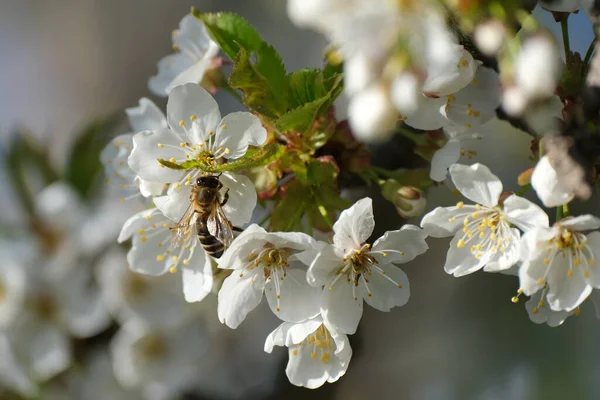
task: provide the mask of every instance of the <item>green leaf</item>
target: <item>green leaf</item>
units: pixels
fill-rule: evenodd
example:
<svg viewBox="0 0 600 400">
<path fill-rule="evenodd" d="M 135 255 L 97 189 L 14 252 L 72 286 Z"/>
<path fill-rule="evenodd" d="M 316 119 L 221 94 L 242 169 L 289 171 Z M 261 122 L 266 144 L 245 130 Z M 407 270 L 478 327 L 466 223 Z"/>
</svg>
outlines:
<svg viewBox="0 0 600 400">
<path fill-rule="evenodd" d="M 201 13 L 193 8 L 192 12 L 194 16 L 202 21 L 206 27 L 210 35 L 228 57 L 232 60 L 236 58 L 241 48 L 257 51 L 262 47 L 263 41 L 257 31 L 242 17 L 236 14 L 223 12 L 219 13 Z"/>
<path fill-rule="evenodd" d="M 99 155 L 102 150 L 109 141 L 121 120 L 120 116 L 113 116 L 106 119 L 96 121 L 88 125 L 76 138 L 68 158 L 65 174 L 66 179 L 77 191 L 81 195 L 85 198 L 89 197 L 92 193 L 98 177 L 101 173 L 102 168 Z"/>
<path fill-rule="evenodd" d="M 303 133 L 310 129 L 323 105 L 329 101 L 329 95 L 325 96 L 312 102 L 305 104 L 290 111 L 279 118 L 276 122 L 276 128 L 282 132 L 295 131 Z"/>
<path fill-rule="evenodd" d="M 234 68 L 229 78 L 229 84 L 233 87 L 242 91 L 243 95 L 244 104 L 252 110 L 268 117 L 274 119 L 284 114 L 287 109 L 286 90 L 281 87 L 281 78 L 271 76 L 270 80 L 263 74 L 265 71 L 277 75 L 272 71 L 273 67 L 267 65 L 269 62 L 257 55 L 259 61 L 256 65 L 252 63 L 250 52 L 245 49 L 241 49 L 236 59 Z M 262 70 L 257 69 L 260 66 Z"/>
<path fill-rule="evenodd" d="M 274 48 L 263 40 L 258 33 L 244 18 L 232 13 L 216 13 L 202 14 L 194 10 L 193 12 L 196 17 L 203 21 L 212 38 L 216 41 L 224 52 L 234 61 L 235 65 L 229 83 L 233 87 L 243 91 L 245 104 L 252 109 L 270 117 L 283 114 L 287 108 L 287 88 L 286 71 L 280 56 Z M 267 106 L 261 108 L 259 99 L 264 97 L 268 102 Z M 264 108 L 274 110 L 268 114 L 264 112 Z"/>
<path fill-rule="evenodd" d="M 290 180 L 284 187 L 284 197 L 278 201 L 271 215 L 269 225 L 269 229 L 273 231 L 302 231 L 301 220 L 306 208 L 307 203 L 310 199 L 310 192 L 306 190 L 306 187 L 296 180 Z"/>
</svg>

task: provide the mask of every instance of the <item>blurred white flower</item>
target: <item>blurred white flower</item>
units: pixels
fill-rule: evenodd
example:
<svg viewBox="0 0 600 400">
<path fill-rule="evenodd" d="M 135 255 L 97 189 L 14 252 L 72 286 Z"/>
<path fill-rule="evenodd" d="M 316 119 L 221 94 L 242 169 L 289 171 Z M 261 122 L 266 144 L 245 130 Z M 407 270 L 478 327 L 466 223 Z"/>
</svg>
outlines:
<svg viewBox="0 0 600 400">
<path fill-rule="evenodd" d="M 315 240 L 306 234 L 295 232 L 267 232 L 255 223 L 247 228 L 237 237 L 219 260 L 219 268 L 234 270 L 224 281 L 218 295 L 219 302 L 218 307 L 219 320 L 234 330 L 260 302 L 265 292 L 269 306 L 274 314 L 284 321 L 297 322 L 316 316 L 319 312 L 319 297 L 322 290 L 310 286 L 306 280 L 306 272 L 303 268 L 303 253 L 308 253 L 314 256 Z"/>
<path fill-rule="evenodd" d="M 542 289 L 547 288 L 547 302 L 553 310 L 570 312 L 579 306 L 590 294 L 593 288 L 600 288 L 600 272 L 597 264 L 598 254 L 600 247 L 600 232 L 596 231 L 586 235 L 581 232 L 600 229 L 600 219 L 591 215 L 584 215 L 576 217 L 563 219 L 550 228 L 546 227 L 537 227 L 524 234 L 521 240 L 521 257 L 522 265 L 519 271 L 520 284 L 525 294 L 530 296 Z"/>
<path fill-rule="evenodd" d="M 374 142 L 387 140 L 393 133 L 394 126 L 398 120 L 398 114 L 390 100 L 387 88 L 382 85 L 376 84 L 353 95 L 349 101 L 348 110 L 348 119 L 354 135 L 358 140 Z"/>
<path fill-rule="evenodd" d="M 145 275 L 134 272 L 129 268 L 124 251 L 120 249 L 114 249 L 102 257 L 98 262 L 95 269 L 97 280 L 101 290 L 102 299 L 112 314 L 121 324 L 133 318 L 141 319 L 153 325 L 177 325 L 198 315 L 198 308 L 185 301 L 182 295 L 182 279 L 172 274 L 160 277 Z"/>
<path fill-rule="evenodd" d="M 10 253 L 5 254 L 6 250 L 2 248 L 2 255 L 4 260 L 0 264 L 0 329 L 7 328 L 15 319 L 19 317 L 25 302 L 27 287 L 27 276 L 25 266 L 14 258 L 10 256 Z"/>
<path fill-rule="evenodd" d="M 559 179 L 559 175 L 553 166 L 551 160 L 548 156 L 544 156 L 538 161 L 531 177 L 531 184 L 539 198 L 546 207 L 556 207 L 570 202 L 574 197 L 574 193 L 570 190 L 570 186 Z"/>
<path fill-rule="evenodd" d="M 174 30 L 172 35 L 173 47 L 177 52 L 161 59 L 158 64 L 158 74 L 149 80 L 149 88 L 156 96 L 167 96 L 174 87 L 188 83 L 199 84 L 203 79 L 207 70 L 217 67 L 215 59 L 219 50 L 218 45 L 210 38 L 204 24 L 190 13 L 181 20 L 178 30 Z"/>
<path fill-rule="evenodd" d="M 213 282 L 211 259 L 204 251 L 200 245 L 196 232 L 188 229 L 184 234 L 178 247 L 172 243 L 172 233 L 170 228 L 174 226 L 173 222 L 166 217 L 158 209 L 154 208 L 136 214 L 126 221 L 118 238 L 119 244 L 132 237 L 132 246 L 127 255 L 127 262 L 133 272 L 156 276 L 169 272 L 174 273 L 181 268 L 183 284 L 183 291 L 186 301 L 191 302 L 201 301 L 211 290 Z"/>
<path fill-rule="evenodd" d="M 209 347 L 209 336 L 199 321 L 192 322 L 176 327 L 152 326 L 145 323 L 140 320 L 135 319 L 124 324 L 111 340 L 110 349 L 115 377 L 123 387 L 141 390 L 144 398 L 150 400 L 170 399 L 193 387 L 198 373 L 198 366 L 201 362 Z"/>
<path fill-rule="evenodd" d="M 348 334 L 355 333 L 363 311 L 363 300 L 373 307 L 381 311 L 389 311 L 392 307 L 405 305 L 409 298 L 409 290 L 408 279 L 403 271 L 393 264 L 409 262 L 428 249 L 425 239 L 426 235 L 420 228 L 412 225 L 404 225 L 401 230 L 388 231 L 371 246 L 365 243 L 373 232 L 374 224 L 371 198 L 365 198 L 358 201 L 350 208 L 343 211 L 333 227 L 334 232 L 333 245 L 325 245 L 320 251 L 308 270 L 307 277 L 309 284 L 316 286 L 325 286 L 321 300 L 321 312 L 324 320 L 328 325 Z"/>
<path fill-rule="evenodd" d="M 525 306 L 529 316 L 530 320 L 537 324 L 541 324 L 545 323 L 551 327 L 555 327 L 561 325 L 567 318 L 575 313 L 575 311 L 558 311 L 551 309 L 548 305 L 547 294 L 547 290 L 543 289 L 533 294 L 527 302 Z"/>
<path fill-rule="evenodd" d="M 284 322 L 267 337 L 265 344 L 265 351 L 271 353 L 275 345 L 288 347 L 289 359 L 286 369 L 286 374 L 290 382 L 295 385 L 313 389 L 320 387 L 326 382 L 334 382 L 344 375 L 348 367 L 352 354 L 352 350 L 346 335 L 338 332 L 324 322 L 320 315 L 311 319 L 298 323 Z"/>
<path fill-rule="evenodd" d="M 474 40 L 477 46 L 485 55 L 492 56 L 496 55 L 501 48 L 507 36 L 506 28 L 504 26 L 499 20 L 489 20 L 478 24 L 475 29 L 473 35 Z"/>
<path fill-rule="evenodd" d="M 134 133 L 128 133 L 115 137 L 103 150 L 100 155 L 100 159 L 105 169 L 106 178 L 105 182 L 110 185 L 117 187 L 122 194 L 121 201 L 139 196 L 140 194 L 144 197 L 157 196 L 162 194 L 164 184 L 141 180 L 128 165 L 128 158 L 133 148 L 133 134 L 139 132 L 147 130 L 165 129 L 168 127 L 166 118 L 160 109 L 150 100 L 146 98 L 139 99 L 139 106 L 126 109 L 131 128 Z"/>
<path fill-rule="evenodd" d="M 499 202 L 503 187 L 502 182 L 484 165 L 478 163 L 471 166 L 456 164 L 449 169 L 453 183 L 463 196 L 480 204 L 466 205 L 461 201 L 452 207 L 438 207 L 423 217 L 421 225 L 430 236 L 437 237 L 455 236 L 451 242 L 444 268 L 446 272 L 458 277 L 472 273 L 482 268 L 489 272 L 507 270 L 519 261 L 519 230 L 511 226 L 514 225 L 526 232 L 536 226 L 548 227 L 548 217 L 542 209 L 527 199 L 514 195 L 508 196 L 500 206 Z"/>
<path fill-rule="evenodd" d="M 508 96 L 505 100 L 506 105 L 505 110 L 509 113 L 517 114 L 521 111 L 525 111 L 524 107 L 520 107 L 521 102 L 527 104 L 535 100 L 541 100 L 549 97 L 553 95 L 556 89 L 562 70 L 562 65 L 556 44 L 552 38 L 546 35 L 538 35 L 529 38 L 524 42 L 515 61 L 514 68 L 514 77 L 516 88 L 505 94 Z"/>
</svg>

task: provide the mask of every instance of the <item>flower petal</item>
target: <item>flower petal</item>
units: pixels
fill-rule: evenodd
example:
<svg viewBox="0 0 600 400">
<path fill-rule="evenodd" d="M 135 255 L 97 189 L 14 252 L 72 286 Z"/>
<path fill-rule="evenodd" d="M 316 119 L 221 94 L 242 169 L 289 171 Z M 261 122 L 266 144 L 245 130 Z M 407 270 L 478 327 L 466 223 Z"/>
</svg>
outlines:
<svg viewBox="0 0 600 400">
<path fill-rule="evenodd" d="M 491 256 L 489 252 L 485 252 L 484 255 L 477 259 L 470 249 L 470 245 L 475 245 L 479 243 L 481 239 L 475 239 L 462 247 L 458 247 L 459 240 L 463 237 L 463 233 L 461 231 L 452 239 L 444 267 L 444 270 L 449 274 L 453 274 L 456 278 L 470 274 L 479 270 L 487 263 Z"/>
<path fill-rule="evenodd" d="M 297 268 L 291 268 L 287 270 L 285 278 L 275 283 L 272 279 L 280 279 L 280 274 L 267 280 L 265 287 L 265 294 L 269 305 L 274 314 L 283 321 L 298 322 L 315 317 L 320 313 L 320 302 L 321 288 L 310 286 L 306 280 L 306 272 Z M 277 297 L 276 285 L 279 285 L 280 296 L 279 300 Z"/>
<path fill-rule="evenodd" d="M 460 141 L 451 139 L 440 149 L 435 152 L 431 161 L 430 178 L 437 182 L 441 182 L 445 180 L 450 167 L 457 162 L 460 157 L 460 150 L 461 148 Z"/>
<path fill-rule="evenodd" d="M 163 113 L 154 102 L 147 98 L 140 98 L 138 107 L 132 107 L 125 110 L 131 127 L 134 133 L 140 132 L 145 130 L 166 129 L 168 128 L 167 120 Z"/>
<path fill-rule="evenodd" d="M 202 81 L 207 70 L 211 69 L 213 66 L 213 59 L 208 58 L 197 61 L 174 77 L 172 81 L 167 85 L 166 90 L 169 93 L 176 87 L 180 85 L 187 84 L 198 84 Z"/>
<path fill-rule="evenodd" d="M 386 312 L 390 311 L 392 307 L 403 306 L 408 302 L 410 295 L 409 281 L 405 273 L 399 268 L 391 264 L 379 264 L 375 270 L 368 277 L 368 282 L 366 285 L 362 275 L 359 279 L 358 289 L 362 298 L 372 307 L 378 310 Z"/>
<path fill-rule="evenodd" d="M 557 256 L 550 266 L 547 276 L 548 286 L 548 292 L 547 296 L 550 307 L 554 310 L 558 311 L 562 310 L 567 311 L 571 311 L 578 307 L 589 295 L 592 290 L 592 286 L 588 285 L 584 278 L 581 270 L 575 270 L 572 275 L 568 275 L 570 265 L 567 261 L 563 262 L 562 257 Z"/>
<path fill-rule="evenodd" d="M 159 210 L 155 208 L 152 209 L 144 210 L 134 215 L 127 220 L 124 224 L 119 235 L 118 240 L 119 243 L 122 243 L 127 240 L 136 232 L 147 225 L 149 220 L 158 216 L 162 216 Z"/>
<path fill-rule="evenodd" d="M 445 97 L 436 98 L 424 97 L 420 103 L 417 111 L 404 120 L 406 124 L 416 129 L 429 130 L 434 130 L 443 127 L 448 121 L 441 112 L 441 111 L 446 105 L 448 99 Z"/>
<path fill-rule="evenodd" d="M 242 157 L 246 152 L 249 145 L 258 146 L 263 145 L 267 138 L 267 133 L 259 118 L 252 114 L 247 112 L 235 112 L 225 116 L 217 129 L 216 146 L 225 148 L 230 150 L 226 157 L 232 160 Z"/>
<path fill-rule="evenodd" d="M 512 228 L 510 231 L 510 237 L 506 238 L 503 240 L 505 251 L 498 250 L 490 259 L 484 267 L 484 272 L 494 272 L 507 271 L 519 261 L 520 257 L 520 233 L 518 229 Z"/>
<path fill-rule="evenodd" d="M 324 287 L 323 294 L 321 300 L 321 313 L 326 324 L 333 326 L 342 333 L 351 334 L 355 333 L 363 312 L 363 301 L 361 297 L 358 297 L 357 290 L 353 283 L 349 282 L 342 277 L 331 287 Z"/>
<path fill-rule="evenodd" d="M 499 107 L 501 99 L 499 76 L 493 69 L 484 67 L 478 67 L 475 77 L 465 88 L 454 94 L 449 99 L 448 104 L 444 111 L 447 118 L 460 130 L 469 130 L 480 127 L 496 115 L 495 110 Z"/>
<path fill-rule="evenodd" d="M 375 242 L 372 248 L 372 252 L 382 251 L 387 255 L 374 254 L 379 262 L 392 263 L 405 263 L 411 261 L 419 255 L 423 254 L 429 249 L 425 239 L 428 235 L 421 229 L 413 225 L 408 224 L 403 226 L 400 230 L 388 231 L 380 238 Z M 395 250 L 396 252 L 388 250 Z"/>
<path fill-rule="evenodd" d="M 323 321 L 319 316 L 299 323 L 295 323 L 285 322 L 280 325 L 273 331 L 269 334 L 265 342 L 264 352 L 271 353 L 274 346 L 290 346 L 301 343 L 305 338 L 319 328 Z"/>
<path fill-rule="evenodd" d="M 454 235 L 463 225 L 464 218 L 457 218 L 458 215 L 463 214 L 469 214 L 477 211 L 476 207 L 471 205 L 465 205 L 461 207 L 437 207 L 424 216 L 421 222 L 421 226 L 427 235 L 437 238 L 441 238 Z"/>
<path fill-rule="evenodd" d="M 566 204 L 572 200 L 574 195 L 568 188 L 568 186 L 559 181 L 557 172 L 552 165 L 548 156 L 543 156 L 538 162 L 531 177 L 531 183 L 542 203 L 547 207 L 555 207 Z"/>
<path fill-rule="evenodd" d="M 454 44 L 451 49 L 452 57 L 447 58 L 444 63 L 432 64 L 435 68 L 428 68 L 427 73 L 427 77 L 422 87 L 423 92 L 433 94 L 440 96 L 446 96 L 457 92 L 472 82 L 479 64 L 463 46 Z"/>
<path fill-rule="evenodd" d="M 183 287 L 183 291 L 185 299 L 189 303 L 202 301 L 211 291 L 213 283 L 212 263 L 210 257 L 204 252 L 202 248 L 198 245 L 191 258 L 187 264 L 183 263 L 181 266 Z"/>
<path fill-rule="evenodd" d="M 179 146 L 180 141 L 174 133 L 168 129 L 158 129 L 153 131 L 143 131 L 134 135 L 133 140 L 133 149 L 128 159 L 129 167 L 142 179 L 153 182 L 168 183 L 179 181 L 185 175 L 185 171 L 175 170 L 166 167 L 159 163 L 157 159 L 162 159 L 169 160 L 174 158 L 179 162 L 185 159 L 185 151 Z"/>
<path fill-rule="evenodd" d="M 68 337 L 55 326 L 48 324 L 43 324 L 38 326 L 36 330 L 30 346 L 31 346 L 30 361 L 35 379 L 41 381 L 45 381 L 55 376 L 68 368 L 72 360 L 71 348 Z"/>
<path fill-rule="evenodd" d="M 307 272 L 307 281 L 312 286 L 322 286 L 328 284 L 331 280 L 334 273 L 344 262 L 335 252 L 333 246 L 326 244 L 316 257 L 310 266 Z"/>
<path fill-rule="evenodd" d="M 359 249 L 364 242 L 371 236 L 375 225 L 372 208 L 372 202 L 371 198 L 367 197 L 357 201 L 353 206 L 342 212 L 333 227 L 334 233 L 333 241 L 335 246 L 344 249 Z"/>
<path fill-rule="evenodd" d="M 199 132 L 206 134 L 211 131 L 214 132 L 221 119 L 221 115 L 217 103 L 211 95 L 204 89 L 198 85 L 193 83 L 188 83 L 176 87 L 170 92 L 167 107 L 167 117 L 170 128 L 174 131 L 191 139 L 194 144 L 198 144 L 203 143 L 203 137 L 197 134 Z M 190 117 L 195 116 L 193 124 L 197 125 L 198 129 L 187 129 L 185 126 L 191 126 Z M 184 127 L 180 125 L 181 121 L 184 122 Z"/>
<path fill-rule="evenodd" d="M 158 62 L 158 74 L 150 78 L 148 84 L 149 90 L 154 94 L 161 97 L 165 97 L 169 95 L 169 91 L 167 89 L 172 81 L 183 71 L 190 67 L 193 61 L 184 54 L 182 53 L 174 53 L 176 54 L 171 54 L 164 57 Z"/>
<path fill-rule="evenodd" d="M 594 231 L 587 235 L 587 247 L 592 254 L 590 258 L 583 258 L 581 266 L 584 272 L 584 278 L 588 284 L 594 288 L 600 288 L 600 268 L 598 263 L 600 260 L 600 231 Z M 590 260 L 592 264 L 589 263 Z"/>
<path fill-rule="evenodd" d="M 162 196 L 156 197 L 153 200 L 157 208 L 161 213 L 172 221 L 176 223 L 182 218 L 190 206 L 191 205 L 190 201 L 191 187 L 190 185 L 183 185 L 176 183 L 169 186 L 166 194 Z"/>
<path fill-rule="evenodd" d="M 257 196 L 255 187 L 251 180 L 244 175 L 226 172 L 220 176 L 220 180 L 223 185 L 221 192 L 221 199 L 227 189 L 229 197 L 227 203 L 223 206 L 223 210 L 233 226 L 241 227 L 250 221 L 257 202 Z"/>
<path fill-rule="evenodd" d="M 263 247 L 266 242 L 263 234 L 265 234 L 266 230 L 257 224 L 252 224 L 245 229 L 242 233 L 235 238 L 229 247 L 225 251 L 223 255 L 219 258 L 218 263 L 219 268 L 226 269 L 239 269 L 245 267 L 248 261 L 248 257 L 251 252 L 255 252 Z"/>
<path fill-rule="evenodd" d="M 564 219 L 559 222 L 561 227 L 566 227 L 573 230 L 578 231 L 584 231 L 595 230 L 600 228 L 600 218 L 589 214 L 588 214 L 570 218 Z"/>
<path fill-rule="evenodd" d="M 538 291 L 526 302 L 526 309 L 529 315 L 530 320 L 537 324 L 541 324 L 545 323 L 552 328 L 560 325 L 574 312 L 558 311 L 552 310 L 547 303 L 547 299 L 542 299 L 543 291 Z"/>
<path fill-rule="evenodd" d="M 237 328 L 246 317 L 248 313 L 258 306 L 262 298 L 265 285 L 265 279 L 261 269 L 258 269 L 253 272 L 248 272 L 244 274 L 235 272 L 225 279 L 221 288 L 218 294 L 218 315 L 220 322 L 233 329 Z"/>
<path fill-rule="evenodd" d="M 523 231 L 526 232 L 536 227 L 549 227 L 549 218 L 545 211 L 539 207 L 539 206 L 524 198 L 516 195 L 511 195 L 503 201 L 503 212 L 509 222 L 513 224 Z"/>
<path fill-rule="evenodd" d="M 498 203 L 499 198 L 503 188 L 502 183 L 497 176 L 491 173 L 488 167 L 480 163 L 476 163 L 471 166 L 467 166 L 459 164 L 452 165 L 449 170 L 454 184 L 463 196 L 475 202 L 491 208 L 495 207 Z"/>
</svg>

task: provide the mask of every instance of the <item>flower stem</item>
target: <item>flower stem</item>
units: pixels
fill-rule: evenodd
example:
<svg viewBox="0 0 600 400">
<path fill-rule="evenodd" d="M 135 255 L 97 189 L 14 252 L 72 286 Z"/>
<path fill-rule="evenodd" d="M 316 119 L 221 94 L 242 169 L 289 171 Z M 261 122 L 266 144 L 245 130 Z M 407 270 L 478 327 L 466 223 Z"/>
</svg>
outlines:
<svg viewBox="0 0 600 400">
<path fill-rule="evenodd" d="M 566 217 L 570 216 L 568 204 L 564 204 L 563 206 L 562 204 L 562 210 L 563 218 Z"/>
<path fill-rule="evenodd" d="M 564 18 L 561 22 L 561 26 L 563 42 L 565 54 L 565 57 L 570 51 L 570 45 L 568 27 L 568 18 Z"/>
<path fill-rule="evenodd" d="M 597 39 L 595 37 L 591 42 L 588 48 L 583 61 L 582 76 L 583 77 L 585 77 L 589 66 L 589 63 L 593 54 L 595 47 Z"/>
<path fill-rule="evenodd" d="M 403 128 L 398 128 L 398 133 L 410 140 L 416 144 L 422 144 L 425 138 L 422 136 L 410 131 L 410 130 Z"/>
<path fill-rule="evenodd" d="M 556 222 L 560 221 L 563 217 L 563 208 L 564 207 L 560 206 L 556 208 Z"/>
</svg>

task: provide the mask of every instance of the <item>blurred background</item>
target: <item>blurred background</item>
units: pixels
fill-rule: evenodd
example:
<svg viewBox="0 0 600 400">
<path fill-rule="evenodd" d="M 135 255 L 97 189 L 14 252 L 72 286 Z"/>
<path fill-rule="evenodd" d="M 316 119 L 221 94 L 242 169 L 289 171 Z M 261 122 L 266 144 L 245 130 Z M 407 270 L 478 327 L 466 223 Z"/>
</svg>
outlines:
<svg viewBox="0 0 600 400">
<path fill-rule="evenodd" d="M 351 337 L 354 355 L 347 374 L 337 382 L 313 391 L 291 387 L 284 374 L 287 351 L 278 348 L 272 355 L 262 354 L 263 339 L 278 323 L 267 315 L 268 309 L 257 310 L 244 323 L 255 327 L 225 334 L 213 327 L 219 338 L 210 344 L 223 349 L 222 357 L 213 356 L 204 369 L 199 391 L 188 398 L 305 398 L 441 400 L 600 399 L 600 329 L 592 304 L 585 304 L 579 317 L 570 317 L 562 327 L 554 328 L 530 322 L 522 300 L 517 305 L 510 302 L 519 285 L 513 276 L 478 273 L 458 279 L 445 274 L 442 267 L 449 240 L 430 239 L 431 251 L 402 267 L 410 278 L 412 298 L 407 305 L 385 314 L 367 307 L 357 335 Z M 25 128 L 45 143 L 58 170 L 64 167 L 76 134 L 92 120 L 107 117 L 135 105 L 142 96 L 153 98 L 162 109 L 167 101 L 151 96 L 147 88 L 148 78 L 156 73 L 156 62 L 171 51 L 171 33 L 192 5 L 202 11 L 233 11 L 245 17 L 282 56 L 289 72 L 307 66 L 320 67 L 325 40 L 316 33 L 295 28 L 287 18 L 285 1 L 204 0 L 200 3 L 178 0 L 0 0 L 0 131 L 2 148 L 6 148 L 17 130 Z M 505 181 L 505 190 L 516 189 L 516 175 L 532 165 L 528 159 L 529 137 L 504 122 L 491 121 L 487 139 L 471 143 L 477 154 L 472 162 L 483 161 Z M 0 182 L 1 221 L 3 225 L 19 224 L 24 218 L 20 201 L 8 188 L 8 173 L 3 169 Z M 591 25 L 583 14 L 570 17 L 571 48 L 584 54 L 592 37 Z M 392 205 L 380 199 L 375 207 L 378 234 L 403 224 Z M 446 187 L 438 187 L 428 192 L 428 209 L 456 202 Z M 240 107 L 226 93 L 216 94 L 223 114 Z M 537 9 L 534 14 L 560 37 L 560 28 L 547 13 Z M 254 346 L 256 351 L 240 352 L 247 358 L 228 356 L 227 350 Z M 23 258 L 16 248 L 3 245 L 6 257 Z M 214 372 L 233 363 L 244 373 Z M 581 209 L 597 213 L 597 195 Z M 358 199 L 369 192 L 352 189 L 347 196 Z M 55 398 L 86 398 L 58 391 Z M 51 387 L 39 398 L 51 398 Z M 130 207 L 115 203 L 110 207 Z M 240 390 L 227 390 L 239 384 Z M 213 324 L 219 324 L 213 312 Z M 243 337 L 247 342 L 236 344 Z"/>
</svg>

